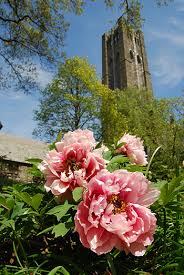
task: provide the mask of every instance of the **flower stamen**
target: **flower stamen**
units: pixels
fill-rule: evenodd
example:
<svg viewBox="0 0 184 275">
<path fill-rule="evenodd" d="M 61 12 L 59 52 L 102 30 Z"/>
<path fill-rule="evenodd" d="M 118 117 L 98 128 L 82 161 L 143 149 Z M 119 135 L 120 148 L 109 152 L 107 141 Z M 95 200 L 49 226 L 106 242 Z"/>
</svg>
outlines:
<svg viewBox="0 0 184 275">
<path fill-rule="evenodd" d="M 113 214 L 117 214 L 117 213 L 119 214 L 125 211 L 126 205 L 126 203 L 120 199 L 118 195 L 112 195 L 108 200 L 109 203 L 113 204 L 114 208 L 112 211 Z"/>
</svg>

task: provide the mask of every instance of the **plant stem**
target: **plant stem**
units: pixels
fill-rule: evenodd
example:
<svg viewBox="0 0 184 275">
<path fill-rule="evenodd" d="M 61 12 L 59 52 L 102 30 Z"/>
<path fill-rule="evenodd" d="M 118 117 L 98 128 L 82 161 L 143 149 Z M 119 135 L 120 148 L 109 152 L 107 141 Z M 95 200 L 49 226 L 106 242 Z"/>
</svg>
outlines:
<svg viewBox="0 0 184 275">
<path fill-rule="evenodd" d="M 15 254 L 17 261 L 22 269 L 24 268 L 22 264 L 21 263 L 21 262 L 17 253 L 16 247 L 14 241 L 13 242 L 13 250 Z"/>
<path fill-rule="evenodd" d="M 111 254 L 109 254 L 111 253 L 107 254 L 107 261 L 109 266 L 112 273 L 112 275 L 117 275 L 113 261 L 113 258 Z"/>
<path fill-rule="evenodd" d="M 158 146 L 152 155 L 147 167 L 145 175 L 147 176 L 152 162 L 154 158 L 154 157 L 158 151 L 161 147 L 160 145 L 159 148 Z"/>
<path fill-rule="evenodd" d="M 167 216 L 166 209 L 167 208 L 163 207 L 164 221 L 163 221 L 164 235 L 164 251 L 166 248 L 166 239 L 167 225 Z"/>
<path fill-rule="evenodd" d="M 16 237 L 18 244 L 20 247 L 22 251 L 23 257 L 24 257 L 26 268 L 28 265 L 28 261 L 27 256 L 21 241 L 19 237 L 20 236 L 16 236 Z"/>
</svg>

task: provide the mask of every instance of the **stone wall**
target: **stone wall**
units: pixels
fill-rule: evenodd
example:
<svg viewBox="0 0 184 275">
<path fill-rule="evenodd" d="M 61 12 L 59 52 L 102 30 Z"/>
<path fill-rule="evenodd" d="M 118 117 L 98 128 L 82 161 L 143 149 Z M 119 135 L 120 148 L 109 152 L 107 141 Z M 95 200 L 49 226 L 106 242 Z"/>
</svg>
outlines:
<svg viewBox="0 0 184 275">
<path fill-rule="evenodd" d="M 32 175 L 29 173 L 29 169 L 33 166 L 30 164 L 24 163 L 11 161 L 9 160 L 1 159 L 0 162 L 0 175 L 1 177 L 5 177 L 16 181 L 21 182 L 31 183 L 33 180 Z"/>
</svg>

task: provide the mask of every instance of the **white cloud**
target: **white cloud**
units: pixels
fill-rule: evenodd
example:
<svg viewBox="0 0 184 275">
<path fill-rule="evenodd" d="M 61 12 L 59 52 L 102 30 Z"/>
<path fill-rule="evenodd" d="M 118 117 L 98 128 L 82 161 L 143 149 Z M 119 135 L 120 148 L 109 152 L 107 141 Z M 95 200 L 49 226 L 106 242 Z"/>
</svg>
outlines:
<svg viewBox="0 0 184 275">
<path fill-rule="evenodd" d="M 23 66 L 23 68 L 21 68 L 21 73 L 23 76 L 32 78 L 40 88 L 45 88 L 45 87 L 52 79 L 54 75 L 53 72 L 49 71 L 50 70 L 45 67 L 44 69 L 39 62 L 36 62 L 32 61 L 34 62 L 30 65 L 30 64 Z M 32 69 L 30 69 L 30 66 L 31 66 Z"/>
<path fill-rule="evenodd" d="M 183 47 L 184 45 L 184 36 L 182 34 L 174 32 L 166 32 L 162 31 L 164 32 L 158 31 L 153 31 L 151 32 L 152 38 L 152 39 L 154 38 L 158 39 L 167 40 L 168 42 L 178 46 Z"/>
<path fill-rule="evenodd" d="M 173 16 L 168 19 L 168 24 L 172 26 L 175 30 L 176 31 L 183 31 L 184 29 L 184 20 L 178 19 L 177 17 L 173 17 Z"/>
<path fill-rule="evenodd" d="M 184 80 L 184 59 L 182 58 L 184 55 L 184 37 L 183 33 L 184 29 L 184 23 L 183 18 L 179 17 L 172 16 L 167 19 L 167 27 L 162 30 L 154 30 L 150 31 L 150 36 L 151 42 L 156 46 L 154 50 L 154 55 L 152 63 L 152 68 L 153 74 L 156 78 L 156 81 L 161 85 L 165 85 L 171 88 L 175 87 L 176 85 L 181 84 Z M 178 5 L 182 3 L 184 8 L 184 0 L 181 2 L 176 0 Z"/>
<path fill-rule="evenodd" d="M 47 70 L 42 68 L 40 65 L 36 65 L 36 71 L 37 75 L 36 77 L 36 81 L 39 85 L 42 89 L 43 88 L 50 82 L 51 82 L 51 81 L 53 77 L 53 73 Z"/>
<path fill-rule="evenodd" d="M 168 53 L 165 53 L 163 50 L 160 54 L 160 57 L 155 60 L 153 64 L 153 74 L 157 79 L 159 83 L 159 84 L 166 85 L 172 87 L 173 87 L 184 81 L 184 60 L 181 59 L 173 53 L 172 52 Z"/>
</svg>

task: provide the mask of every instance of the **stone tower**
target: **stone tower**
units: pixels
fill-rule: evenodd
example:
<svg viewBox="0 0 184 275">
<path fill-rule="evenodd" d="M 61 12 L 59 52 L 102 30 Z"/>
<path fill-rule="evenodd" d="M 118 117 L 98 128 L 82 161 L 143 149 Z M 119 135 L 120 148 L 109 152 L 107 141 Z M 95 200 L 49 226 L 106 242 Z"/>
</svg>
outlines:
<svg viewBox="0 0 184 275">
<path fill-rule="evenodd" d="M 148 68 L 148 64 L 144 42 L 144 36 L 142 31 L 133 31 L 128 28 L 123 18 L 121 16 L 117 22 L 115 27 L 108 32 L 102 36 L 102 83 L 106 85 L 111 89 L 115 89 L 117 88 L 122 89 L 130 87 L 134 87 L 152 90 L 151 80 L 151 76 Z"/>
</svg>

